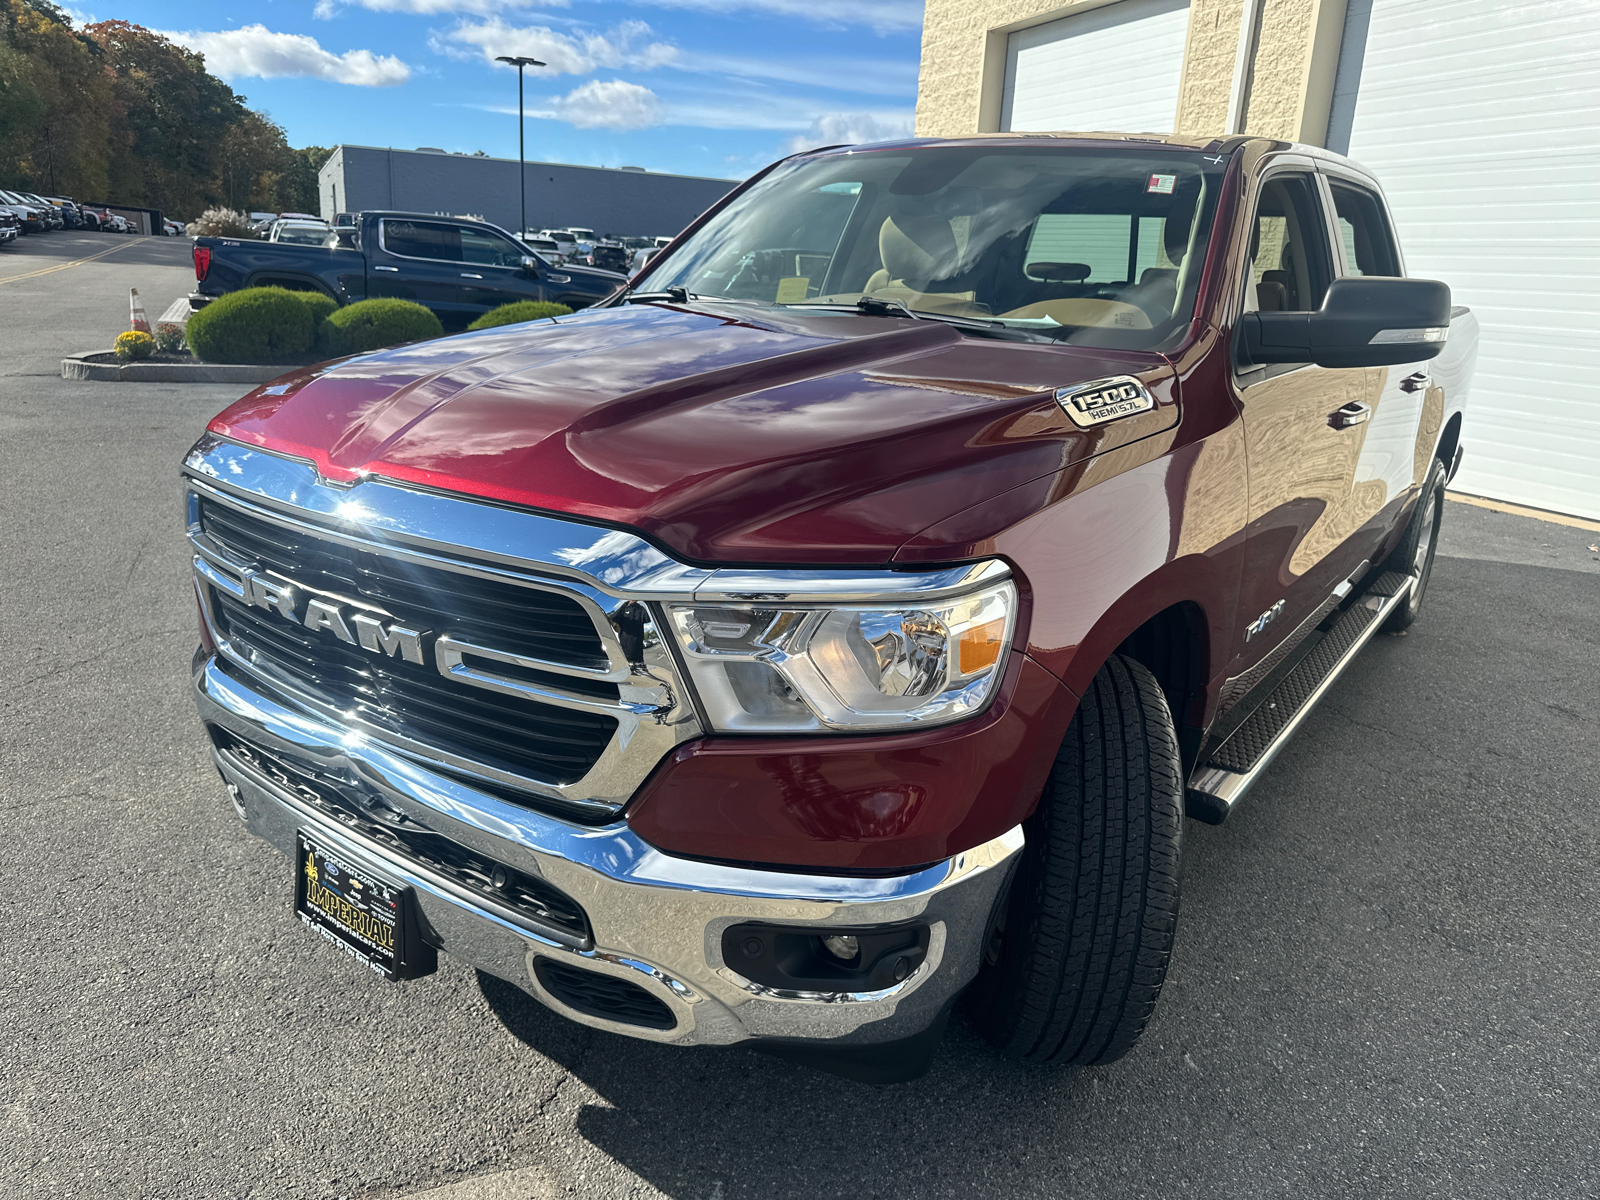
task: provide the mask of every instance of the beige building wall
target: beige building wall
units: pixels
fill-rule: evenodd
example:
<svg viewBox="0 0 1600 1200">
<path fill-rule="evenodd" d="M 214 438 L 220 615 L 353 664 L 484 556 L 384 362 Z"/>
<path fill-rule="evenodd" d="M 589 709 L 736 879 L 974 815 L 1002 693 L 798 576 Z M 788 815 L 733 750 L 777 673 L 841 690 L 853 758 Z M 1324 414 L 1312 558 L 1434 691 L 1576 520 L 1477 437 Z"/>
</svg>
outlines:
<svg viewBox="0 0 1600 1200">
<path fill-rule="evenodd" d="M 1253 56 L 1248 56 L 1243 83 L 1246 101 L 1243 132 L 1316 144 L 1324 141 L 1347 0 L 1191 0 L 1189 25 L 1175 126 L 1176 133 L 1223 134 L 1227 129 L 1246 2 L 1259 14 Z M 1008 37 L 1014 31 L 1119 2 L 1109 0 L 926 0 L 916 120 L 918 136 L 959 136 L 999 130 Z"/>
</svg>

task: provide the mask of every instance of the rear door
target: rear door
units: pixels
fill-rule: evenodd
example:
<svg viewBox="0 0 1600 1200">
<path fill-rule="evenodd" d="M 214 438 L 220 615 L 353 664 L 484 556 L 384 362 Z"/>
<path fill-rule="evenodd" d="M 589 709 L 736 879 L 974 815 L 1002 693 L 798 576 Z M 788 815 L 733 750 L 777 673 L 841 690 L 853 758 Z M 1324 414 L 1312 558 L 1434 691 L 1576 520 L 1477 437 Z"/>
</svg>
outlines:
<svg viewBox="0 0 1600 1200">
<path fill-rule="evenodd" d="M 1445 406 L 1443 390 L 1433 386 L 1428 359 L 1413 363 L 1375 369 L 1385 377 L 1369 420 L 1356 470 L 1357 485 L 1374 480 L 1384 485 L 1383 517 L 1370 532 L 1374 548 L 1424 481 Z M 1323 170 L 1341 275 L 1348 276 L 1404 276 L 1404 269 L 1383 198 L 1371 180 L 1324 163 Z"/>
<path fill-rule="evenodd" d="M 475 272 L 461 262 L 462 249 L 459 226 L 446 222 L 387 217 L 380 219 L 378 246 L 367 248 L 368 295 L 409 299 L 429 307 L 449 324 L 483 311 L 470 301 L 466 293 Z"/>
<path fill-rule="evenodd" d="M 1329 369 L 1308 363 L 1275 365 L 1236 372 L 1235 385 L 1246 434 L 1250 520 L 1236 654 L 1222 698 L 1224 706 L 1240 698 L 1298 643 L 1337 599 L 1337 587 L 1359 570 L 1372 549 L 1374 524 L 1389 495 L 1385 480 L 1359 474 L 1372 410 L 1378 406 L 1386 374 L 1385 368 Z M 1325 196 L 1314 164 L 1270 167 L 1256 189 L 1243 308 L 1306 313 L 1318 309 L 1340 263 L 1329 233 Z"/>
</svg>

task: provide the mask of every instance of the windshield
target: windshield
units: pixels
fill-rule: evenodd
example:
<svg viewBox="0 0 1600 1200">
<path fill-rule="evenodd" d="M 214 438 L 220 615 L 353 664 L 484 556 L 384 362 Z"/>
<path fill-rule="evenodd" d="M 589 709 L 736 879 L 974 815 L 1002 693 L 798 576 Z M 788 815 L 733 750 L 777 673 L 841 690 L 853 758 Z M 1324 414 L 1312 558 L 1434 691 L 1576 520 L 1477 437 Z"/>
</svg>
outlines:
<svg viewBox="0 0 1600 1200">
<path fill-rule="evenodd" d="M 1136 348 L 1157 346 L 1190 322 L 1223 165 L 1188 151 L 934 146 L 830 155 L 787 163 L 720 212 L 669 258 L 657 260 L 635 284 L 640 292 L 680 287 L 696 295 L 795 306 L 850 308 L 865 297 L 930 316 L 984 320 L 1058 341 Z"/>
</svg>

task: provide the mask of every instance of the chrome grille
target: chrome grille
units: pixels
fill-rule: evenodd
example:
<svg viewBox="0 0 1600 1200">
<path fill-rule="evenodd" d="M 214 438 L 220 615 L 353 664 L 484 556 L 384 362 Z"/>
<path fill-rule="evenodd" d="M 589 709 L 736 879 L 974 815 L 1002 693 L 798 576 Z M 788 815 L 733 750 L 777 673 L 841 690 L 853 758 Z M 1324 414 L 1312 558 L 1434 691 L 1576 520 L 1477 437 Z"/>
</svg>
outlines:
<svg viewBox="0 0 1600 1200">
<path fill-rule="evenodd" d="M 700 732 L 648 605 L 603 582 L 625 570 L 685 571 L 633 537 L 578 523 L 375 480 L 340 489 L 327 484 L 307 464 L 206 436 L 187 458 L 187 524 L 203 620 L 228 671 L 243 671 L 316 720 L 386 744 L 430 769 L 511 804 L 544 808 L 589 822 L 613 819 L 667 752 Z"/>
</svg>

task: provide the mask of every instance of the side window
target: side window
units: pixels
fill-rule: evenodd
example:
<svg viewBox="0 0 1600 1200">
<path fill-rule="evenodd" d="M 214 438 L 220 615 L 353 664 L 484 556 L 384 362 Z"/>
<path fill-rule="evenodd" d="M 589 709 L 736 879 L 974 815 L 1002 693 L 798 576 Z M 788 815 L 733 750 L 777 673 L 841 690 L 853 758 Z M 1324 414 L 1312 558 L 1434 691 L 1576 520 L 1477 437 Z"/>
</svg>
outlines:
<svg viewBox="0 0 1600 1200">
<path fill-rule="evenodd" d="M 1396 276 L 1400 274 L 1398 258 L 1382 207 L 1375 195 L 1359 187 L 1330 180 L 1344 255 L 1346 274 L 1354 275 Z"/>
<path fill-rule="evenodd" d="M 460 242 L 460 261 L 472 264 L 512 268 L 519 267 L 526 252 L 508 239 L 490 232 L 461 227 L 458 231 Z"/>
<path fill-rule="evenodd" d="M 398 220 L 384 220 L 382 224 L 382 245 L 388 252 L 402 256 L 450 262 L 462 262 L 462 251 L 459 227 L 441 223 Z"/>
<path fill-rule="evenodd" d="M 1253 295 L 1247 298 L 1246 307 L 1266 311 L 1314 311 L 1321 305 L 1331 272 L 1329 248 L 1314 180 L 1307 174 L 1278 174 L 1263 184 L 1258 202 L 1251 246 Z"/>
</svg>

